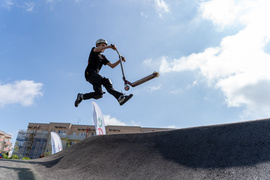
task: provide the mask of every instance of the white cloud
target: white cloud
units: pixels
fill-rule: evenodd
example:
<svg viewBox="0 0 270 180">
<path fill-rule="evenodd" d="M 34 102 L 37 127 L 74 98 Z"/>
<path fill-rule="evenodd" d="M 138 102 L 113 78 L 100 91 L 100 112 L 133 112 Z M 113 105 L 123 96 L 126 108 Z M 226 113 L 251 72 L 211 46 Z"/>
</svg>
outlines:
<svg viewBox="0 0 270 180">
<path fill-rule="evenodd" d="M 25 3 L 25 8 L 27 12 L 30 12 L 34 10 L 35 4 L 31 2 L 29 3 Z"/>
<path fill-rule="evenodd" d="M 167 57 L 162 57 L 161 61 L 160 72 L 199 71 L 204 78 L 208 80 L 213 87 L 221 89 L 226 98 L 227 105 L 230 107 L 246 107 L 245 113 L 250 114 L 255 113 L 270 114 L 270 96 L 269 92 L 270 88 L 270 54 L 264 51 L 265 47 L 269 45 L 270 41 L 270 24 L 268 22 L 270 18 L 270 1 L 266 0 L 237 0 L 239 1 L 230 0 L 226 1 L 222 0 L 210 0 L 212 1 L 202 2 L 200 8 L 202 13 L 202 17 L 211 21 L 218 28 L 222 30 L 229 28 L 240 23 L 245 27 L 234 35 L 223 38 L 218 47 L 211 47 L 206 49 L 200 53 L 194 54 L 169 61 Z"/>
<path fill-rule="evenodd" d="M 158 60 L 153 60 L 152 58 L 148 58 L 144 60 L 142 64 L 144 65 L 142 66 L 144 66 L 151 69 L 155 71 L 158 69 L 159 69 L 160 63 L 160 61 Z"/>
<path fill-rule="evenodd" d="M 170 125 L 164 128 L 178 129 L 179 129 L 179 127 L 174 125 Z"/>
<path fill-rule="evenodd" d="M 141 126 L 141 123 L 139 122 L 132 121 L 131 124 L 133 126 Z"/>
<path fill-rule="evenodd" d="M 143 64 L 147 66 L 151 66 L 152 64 L 152 58 L 149 58 L 145 60 L 144 59 Z"/>
<path fill-rule="evenodd" d="M 202 13 L 203 18 L 211 20 L 214 24 L 223 28 L 225 26 L 233 24 L 237 19 L 237 16 L 239 16 L 241 12 L 241 9 L 246 7 L 241 6 L 240 4 L 236 4 L 234 0 L 211 0 L 213 1 L 209 1 L 201 3 L 201 7 Z"/>
<path fill-rule="evenodd" d="M 156 85 L 158 86 L 150 86 L 148 87 L 148 91 L 152 92 L 155 91 L 159 90 L 161 87 L 161 85 Z"/>
<path fill-rule="evenodd" d="M 48 4 L 51 11 L 54 11 L 55 5 L 57 2 L 57 0 L 46 0 L 47 5 Z"/>
<path fill-rule="evenodd" d="M 85 1 L 83 0 L 73 0 L 76 2 L 74 3 L 79 3 Z"/>
<path fill-rule="evenodd" d="M 162 14 L 165 13 L 169 13 L 170 12 L 168 4 L 164 2 L 166 1 L 162 0 L 155 0 L 155 5 L 157 12 L 161 18 L 162 16 Z"/>
<path fill-rule="evenodd" d="M 125 126 L 127 125 L 123 122 L 122 122 L 116 118 L 114 117 L 109 116 L 111 115 L 103 115 L 104 121 L 106 125 L 114 125 L 121 126 Z"/>
<path fill-rule="evenodd" d="M 46 0 L 46 3 L 54 3 L 56 1 L 54 0 Z"/>
<path fill-rule="evenodd" d="M 14 0 L 5 0 L 5 1 L 1 3 L 1 6 L 9 10 L 11 9 L 11 7 L 15 5 L 13 1 Z"/>
<path fill-rule="evenodd" d="M 43 85 L 40 83 L 36 83 L 33 81 L 23 80 L 21 81 L 15 81 L 14 83 L 4 84 L 0 84 L 0 106 L 3 106 L 9 104 L 20 104 L 23 106 L 29 106 L 33 104 L 34 103 L 34 99 L 38 96 L 42 96 L 43 95 L 41 91 L 41 89 Z"/>
<path fill-rule="evenodd" d="M 30 2 L 25 2 L 24 5 L 20 4 L 22 2 L 15 2 L 12 0 L 6 0 L 0 5 L 3 7 L 9 10 L 13 7 L 25 9 L 28 12 L 32 12 L 34 10 L 35 4 L 36 3 Z"/>
<path fill-rule="evenodd" d="M 147 16 L 144 12 L 140 12 L 140 15 L 145 18 L 148 18 L 148 14 Z"/>
<path fill-rule="evenodd" d="M 108 125 L 123 126 L 127 126 L 130 124 L 127 124 L 118 119 L 114 117 L 112 117 L 109 115 L 103 115 L 104 121 L 106 126 Z M 131 121 L 130 125 L 133 126 L 141 126 L 140 122 Z"/>
</svg>

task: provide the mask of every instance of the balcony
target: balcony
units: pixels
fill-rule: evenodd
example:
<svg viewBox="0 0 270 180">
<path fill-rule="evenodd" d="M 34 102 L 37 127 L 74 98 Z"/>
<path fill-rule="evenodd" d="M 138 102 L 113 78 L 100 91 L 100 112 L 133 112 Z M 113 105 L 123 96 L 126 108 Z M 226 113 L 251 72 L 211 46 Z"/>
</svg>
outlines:
<svg viewBox="0 0 270 180">
<path fill-rule="evenodd" d="M 9 150 L 11 149 L 7 148 L 2 149 L 6 152 L 11 151 Z"/>
<path fill-rule="evenodd" d="M 61 137 L 59 138 L 67 138 L 67 134 L 63 133 L 61 133 L 57 134 Z"/>
<path fill-rule="evenodd" d="M 76 140 L 80 140 L 85 139 L 85 135 L 81 136 L 83 135 L 68 135 L 64 133 L 59 133 L 61 134 L 57 134 L 59 135 L 61 139 L 67 139 Z"/>
<path fill-rule="evenodd" d="M 3 143 L 6 145 L 11 145 L 11 142 L 7 141 Z"/>
<path fill-rule="evenodd" d="M 68 134 L 67 139 L 74 140 L 81 140 L 86 138 L 85 134 L 84 136 L 78 135 L 69 135 Z"/>
</svg>

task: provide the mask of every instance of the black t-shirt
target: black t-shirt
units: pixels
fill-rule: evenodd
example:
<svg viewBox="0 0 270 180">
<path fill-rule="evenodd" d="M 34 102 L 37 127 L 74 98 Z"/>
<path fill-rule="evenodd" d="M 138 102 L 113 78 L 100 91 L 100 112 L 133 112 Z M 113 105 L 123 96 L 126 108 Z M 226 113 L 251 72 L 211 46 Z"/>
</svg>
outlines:
<svg viewBox="0 0 270 180">
<path fill-rule="evenodd" d="M 110 62 L 104 55 L 99 52 L 94 52 L 94 48 L 95 48 L 94 46 L 91 50 L 88 60 L 88 65 L 85 71 L 85 76 L 86 76 L 92 72 L 95 71 L 93 72 L 99 73 L 99 72 L 103 65 L 105 65 L 109 62 Z"/>
</svg>

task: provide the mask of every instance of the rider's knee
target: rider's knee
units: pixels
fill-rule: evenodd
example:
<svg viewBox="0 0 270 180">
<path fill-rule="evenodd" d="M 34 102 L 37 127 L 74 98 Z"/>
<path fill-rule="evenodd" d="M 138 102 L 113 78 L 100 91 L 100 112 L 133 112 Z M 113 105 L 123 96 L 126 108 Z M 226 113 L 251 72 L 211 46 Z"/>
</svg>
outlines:
<svg viewBox="0 0 270 180">
<path fill-rule="evenodd" d="M 105 87 L 108 86 L 112 86 L 112 83 L 110 79 L 108 78 L 104 78 L 102 81 L 102 83 Z"/>
<path fill-rule="evenodd" d="M 103 97 L 103 94 L 96 94 L 96 96 L 95 94 L 93 98 L 95 99 L 99 99 Z"/>
</svg>

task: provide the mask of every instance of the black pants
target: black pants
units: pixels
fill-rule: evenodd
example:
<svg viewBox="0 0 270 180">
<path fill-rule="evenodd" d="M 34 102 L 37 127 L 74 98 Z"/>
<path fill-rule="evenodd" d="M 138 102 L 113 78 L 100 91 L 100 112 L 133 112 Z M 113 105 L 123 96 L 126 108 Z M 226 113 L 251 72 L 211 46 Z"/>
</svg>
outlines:
<svg viewBox="0 0 270 180">
<path fill-rule="evenodd" d="M 90 92 L 90 93 L 83 94 L 83 99 L 85 100 L 93 98 L 96 99 L 102 98 L 104 93 L 102 90 L 102 85 L 105 87 L 107 91 L 117 99 L 122 95 L 124 94 L 119 92 L 114 89 L 110 80 L 110 79 L 104 77 L 95 72 L 91 72 L 86 76 L 86 80 L 93 85 L 94 92 Z"/>
</svg>

